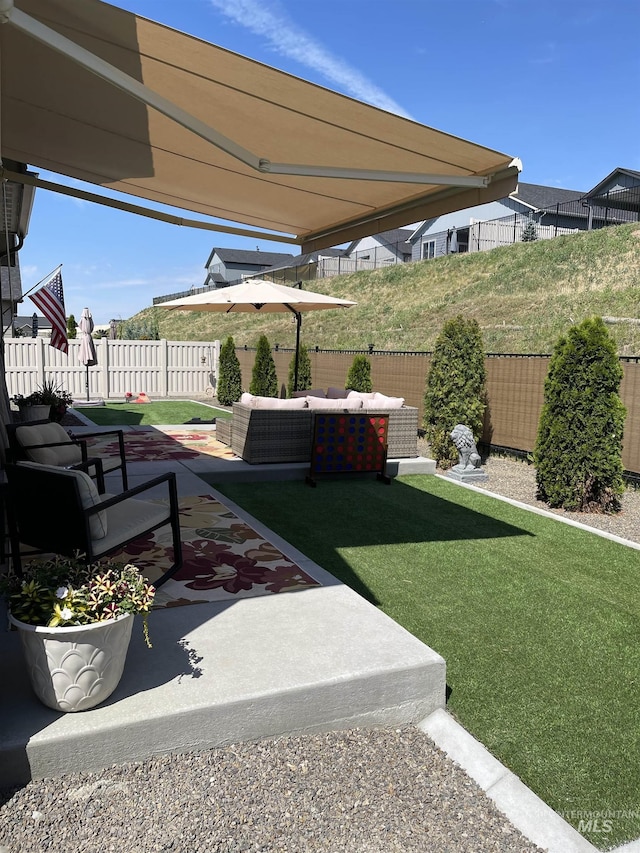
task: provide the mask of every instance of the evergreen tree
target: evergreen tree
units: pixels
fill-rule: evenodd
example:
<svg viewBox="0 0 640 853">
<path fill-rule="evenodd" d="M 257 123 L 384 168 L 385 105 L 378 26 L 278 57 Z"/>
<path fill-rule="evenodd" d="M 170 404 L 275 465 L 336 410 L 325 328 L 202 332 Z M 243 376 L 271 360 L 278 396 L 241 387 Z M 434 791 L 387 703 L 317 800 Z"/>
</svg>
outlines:
<svg viewBox="0 0 640 853">
<path fill-rule="evenodd" d="M 521 238 L 522 242 L 535 242 L 538 238 L 537 230 L 535 222 L 533 220 L 529 219 L 523 230 L 522 236 Z"/>
<path fill-rule="evenodd" d="M 592 317 L 573 327 L 556 343 L 544 387 L 544 403 L 540 418 L 534 455 L 538 496 L 552 507 L 581 511 L 614 512 L 620 510 L 620 497 L 624 490 L 622 459 L 622 443 L 625 409 L 618 393 L 623 373 L 613 341 L 600 317 Z"/>
<path fill-rule="evenodd" d="M 265 335 L 261 335 L 257 344 L 256 353 L 252 374 L 252 378 L 250 386 L 250 393 L 259 396 L 278 397 L 278 384 L 275 364 L 268 339 Z"/>
<path fill-rule="evenodd" d="M 133 319 L 125 321 L 119 324 L 118 331 L 118 335 L 120 339 L 133 340 L 159 340 L 160 338 L 157 317 L 153 316 L 149 318 L 141 318 L 137 320 Z"/>
<path fill-rule="evenodd" d="M 299 351 L 298 368 L 298 378 L 297 389 L 294 389 L 295 369 L 295 351 L 290 362 L 288 376 L 287 393 L 288 397 L 292 397 L 294 390 L 305 390 L 312 387 L 312 382 L 311 363 L 307 348 L 302 344 Z"/>
<path fill-rule="evenodd" d="M 482 336 L 477 320 L 458 316 L 446 322 L 435 344 L 425 390 L 423 424 L 433 457 L 442 468 L 448 468 L 458 462 L 458 452 L 449 434 L 458 423 L 469 426 L 477 443 L 482 434 L 484 413 L 486 408 L 486 375 Z"/>
<path fill-rule="evenodd" d="M 220 349 L 219 364 L 219 375 L 217 387 L 217 398 L 219 403 L 224 406 L 230 406 L 241 398 L 242 390 L 242 380 L 240 363 L 237 356 L 233 337 L 229 336 Z"/>
<path fill-rule="evenodd" d="M 346 389 L 362 392 L 372 392 L 371 367 L 371 363 L 367 356 L 361 354 L 355 356 L 347 375 L 345 386 Z"/>
<path fill-rule="evenodd" d="M 77 332 L 77 323 L 73 314 L 70 314 L 67 320 L 67 336 L 69 340 L 76 338 Z"/>
</svg>

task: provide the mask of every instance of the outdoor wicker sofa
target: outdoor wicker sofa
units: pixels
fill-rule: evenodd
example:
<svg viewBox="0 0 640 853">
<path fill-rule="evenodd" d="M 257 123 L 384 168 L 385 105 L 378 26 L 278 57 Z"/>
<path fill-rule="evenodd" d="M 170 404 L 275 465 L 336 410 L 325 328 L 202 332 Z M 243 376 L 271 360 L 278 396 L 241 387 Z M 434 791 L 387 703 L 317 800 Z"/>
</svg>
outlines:
<svg viewBox="0 0 640 853">
<path fill-rule="evenodd" d="M 229 420 L 218 419 L 216 425 L 217 439 L 229 445 L 235 454 L 251 464 L 290 462 L 310 462 L 315 413 L 321 412 L 326 415 L 327 409 L 317 410 L 309 408 L 286 409 L 273 408 L 263 409 L 237 402 L 232 405 L 233 417 Z M 403 406 L 399 408 L 368 408 L 365 413 L 372 415 L 389 415 L 387 455 L 389 459 L 418 457 L 417 441 L 418 431 L 418 408 Z M 363 413 L 363 409 L 338 408 L 330 411 Z"/>
</svg>

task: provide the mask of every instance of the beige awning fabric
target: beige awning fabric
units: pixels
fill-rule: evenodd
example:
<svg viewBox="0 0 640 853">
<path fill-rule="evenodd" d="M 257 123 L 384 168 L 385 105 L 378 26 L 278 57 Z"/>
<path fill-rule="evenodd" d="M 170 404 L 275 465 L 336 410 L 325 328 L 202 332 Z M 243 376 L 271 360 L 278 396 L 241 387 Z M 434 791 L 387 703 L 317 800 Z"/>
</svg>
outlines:
<svg viewBox="0 0 640 853">
<path fill-rule="evenodd" d="M 377 109 L 97 0 L 14 0 L 1 0 L 0 9 L 8 5 L 7 22 L 0 25 L 2 119 L 1 148 L 3 157 L 202 215 L 267 230 L 273 235 L 292 235 L 304 253 L 507 196 L 516 188 L 519 165 L 512 157 Z M 106 63 L 120 75 L 116 85 L 70 58 L 46 31 L 36 32 L 41 24 Z M 134 96 L 127 91 L 129 77 L 138 87 Z"/>
</svg>

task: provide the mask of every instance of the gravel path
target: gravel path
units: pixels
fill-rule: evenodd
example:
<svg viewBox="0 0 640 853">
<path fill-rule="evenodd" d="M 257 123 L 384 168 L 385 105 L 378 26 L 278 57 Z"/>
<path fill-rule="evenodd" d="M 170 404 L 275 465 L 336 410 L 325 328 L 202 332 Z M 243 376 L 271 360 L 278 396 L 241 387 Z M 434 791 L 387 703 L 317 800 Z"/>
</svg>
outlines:
<svg viewBox="0 0 640 853">
<path fill-rule="evenodd" d="M 524 461 L 498 457 L 489 458 L 484 466 L 489 477 L 488 481 L 476 485 L 489 491 L 553 513 L 561 517 L 573 520 L 602 531 L 618 536 L 640 545 L 640 489 L 627 488 L 622 499 L 622 511 L 614 515 L 591 513 L 567 512 L 563 510 L 549 510 L 549 506 L 535 499 L 536 488 L 534 467 Z"/>
<path fill-rule="evenodd" d="M 67 775 L 47 782 L 31 783 L 12 796 L 0 810 L 0 853 L 81 853 L 170 851 L 176 853 L 236 853 L 254 851 L 330 851 L 334 853 L 530 853 L 540 850 L 511 826 L 468 776 L 436 749 L 429 738 L 411 726 L 399 729 L 360 730 L 242 744 L 194 755 L 170 756 L 113 768 L 98 774 Z"/>
<path fill-rule="evenodd" d="M 166 756 L 144 762 L 112 767 L 99 773 L 67 775 L 51 780 L 31 782 L 23 788 L 0 795 L 0 853 L 40 853 L 44 851 L 82 853 L 170 851 L 174 853 L 234 853 L 254 851 L 357 853 L 520 853 L 534 853 L 540 849 L 525 839 L 497 810 L 475 783 L 420 730 L 410 726 L 281 738 L 217 749 L 197 754 Z M 535 497 L 535 473 L 527 463 L 492 457 L 485 466 L 489 476 L 485 489 L 541 508 Z M 640 492 L 628 490 L 623 500 L 623 512 L 615 517 L 559 513 L 640 543 Z"/>
</svg>

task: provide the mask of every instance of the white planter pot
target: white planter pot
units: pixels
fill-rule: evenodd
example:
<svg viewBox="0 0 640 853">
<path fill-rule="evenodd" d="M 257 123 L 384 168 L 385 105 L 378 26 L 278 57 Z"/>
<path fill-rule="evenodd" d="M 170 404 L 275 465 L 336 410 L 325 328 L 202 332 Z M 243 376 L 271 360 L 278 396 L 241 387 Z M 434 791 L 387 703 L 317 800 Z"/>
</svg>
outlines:
<svg viewBox="0 0 640 853">
<path fill-rule="evenodd" d="M 9 614 L 10 622 L 18 629 L 24 656 L 33 690 L 43 703 L 54 710 L 72 712 L 90 709 L 109 697 L 120 681 L 124 667 L 134 620 L 132 614 L 125 614 L 115 619 L 78 626 L 51 628 L 31 625 L 21 622 Z"/>
<path fill-rule="evenodd" d="M 20 408 L 23 422 L 29 422 L 39 420 L 49 419 L 51 409 L 50 405 L 32 405 L 30 406 L 24 406 Z"/>
</svg>

